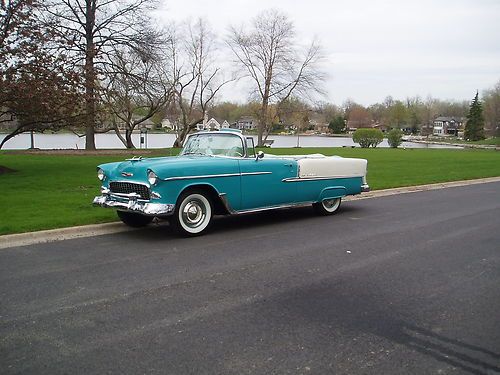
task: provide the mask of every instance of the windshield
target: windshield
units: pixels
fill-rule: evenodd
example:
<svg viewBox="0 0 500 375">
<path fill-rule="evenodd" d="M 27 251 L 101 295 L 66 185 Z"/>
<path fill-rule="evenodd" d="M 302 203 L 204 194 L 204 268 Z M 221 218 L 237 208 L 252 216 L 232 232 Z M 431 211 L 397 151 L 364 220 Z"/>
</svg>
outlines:
<svg viewBox="0 0 500 375">
<path fill-rule="evenodd" d="M 200 155 L 219 156 L 242 157 L 244 156 L 244 150 L 242 141 L 239 136 L 230 134 L 216 134 L 211 133 L 207 134 L 196 134 L 189 137 L 180 155 Z"/>
</svg>

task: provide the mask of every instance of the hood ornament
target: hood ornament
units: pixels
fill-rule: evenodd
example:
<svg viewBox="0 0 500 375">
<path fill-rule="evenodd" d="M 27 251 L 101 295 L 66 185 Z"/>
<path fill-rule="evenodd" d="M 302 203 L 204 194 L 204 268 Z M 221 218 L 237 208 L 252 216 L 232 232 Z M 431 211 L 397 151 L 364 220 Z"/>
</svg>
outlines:
<svg viewBox="0 0 500 375">
<path fill-rule="evenodd" d="M 144 158 L 142 156 L 133 156 L 132 158 L 124 159 L 127 161 L 133 161 L 131 162 L 142 161 Z"/>
<path fill-rule="evenodd" d="M 129 172 L 122 172 L 121 175 L 125 177 L 133 177 L 133 173 Z"/>
</svg>

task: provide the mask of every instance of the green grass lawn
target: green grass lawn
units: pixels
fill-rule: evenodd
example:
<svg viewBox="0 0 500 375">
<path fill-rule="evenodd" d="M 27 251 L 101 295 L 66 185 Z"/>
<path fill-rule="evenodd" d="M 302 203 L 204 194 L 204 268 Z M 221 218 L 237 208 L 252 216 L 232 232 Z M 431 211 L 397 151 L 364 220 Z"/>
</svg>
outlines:
<svg viewBox="0 0 500 375">
<path fill-rule="evenodd" d="M 86 224 L 116 221 L 115 211 L 91 206 L 92 198 L 99 193 L 100 184 L 96 177 L 96 165 L 104 162 L 119 161 L 131 156 L 133 154 L 111 155 L 81 155 L 28 154 L 15 152 L 4 151 L 0 153 L 0 165 L 17 171 L 0 174 L 0 234 L 16 233 Z M 368 158 L 368 182 L 373 190 L 388 188 L 485 177 L 500 176 L 500 152 L 491 150 L 394 149 L 307 148 L 289 149 L 271 148 L 263 151 L 275 154 L 300 154 L 319 153 L 349 157 Z M 150 156 L 167 155 L 174 154 L 175 150 L 154 150 Z M 134 154 L 141 154 L 138 149 Z"/>
</svg>

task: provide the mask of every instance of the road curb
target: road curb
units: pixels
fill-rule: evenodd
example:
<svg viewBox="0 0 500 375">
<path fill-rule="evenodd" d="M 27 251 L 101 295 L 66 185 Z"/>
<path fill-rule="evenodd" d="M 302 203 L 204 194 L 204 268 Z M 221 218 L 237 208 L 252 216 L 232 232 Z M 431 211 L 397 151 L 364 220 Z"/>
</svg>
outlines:
<svg viewBox="0 0 500 375">
<path fill-rule="evenodd" d="M 7 235 L 0 236 L 0 249 L 4 249 L 12 247 L 24 246 L 28 245 L 72 239 L 82 238 L 102 235 L 134 230 L 120 222 L 113 222 L 115 223 L 96 224 L 57 229 L 41 231 Z"/>
<path fill-rule="evenodd" d="M 115 223 L 96 224 L 66 228 L 0 236 L 0 249 L 6 249 L 12 247 L 26 246 L 34 244 L 89 237 L 122 232 L 136 230 L 127 226 L 120 222 L 113 222 Z M 479 184 L 495 182 L 500 182 L 500 177 L 493 177 L 471 180 L 466 180 L 423 185 L 388 189 L 374 191 L 355 196 L 348 197 L 343 200 L 347 201 L 353 201 L 401 194 L 418 192 Z"/>
</svg>

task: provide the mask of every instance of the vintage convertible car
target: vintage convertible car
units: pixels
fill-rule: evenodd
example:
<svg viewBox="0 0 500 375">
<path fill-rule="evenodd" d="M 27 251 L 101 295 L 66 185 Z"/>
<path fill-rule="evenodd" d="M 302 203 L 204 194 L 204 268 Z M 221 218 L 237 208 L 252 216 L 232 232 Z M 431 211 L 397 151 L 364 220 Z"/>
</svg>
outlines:
<svg viewBox="0 0 500 375">
<path fill-rule="evenodd" d="M 308 205 L 312 204 L 318 213 L 326 215 L 335 213 L 339 208 L 342 197 L 361 193 L 370 190 L 366 180 L 367 161 L 363 159 L 344 158 L 336 156 L 328 157 L 320 154 L 289 156 L 275 156 L 255 151 L 253 137 L 244 137 L 240 131 L 225 129 L 220 131 L 200 132 L 189 136 L 179 156 L 151 158 L 134 157 L 123 162 L 103 164 L 97 167 L 97 175 L 102 184 L 100 196 L 95 197 L 93 203 L 98 206 L 117 209 L 118 216 L 125 224 L 135 227 L 147 225 L 156 217 L 165 218 L 182 234 L 190 236 L 202 234 L 208 228 L 214 215 L 240 214 L 272 209 Z"/>
</svg>

